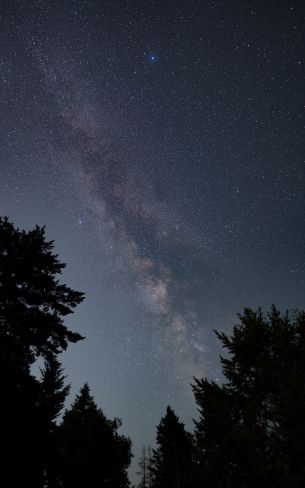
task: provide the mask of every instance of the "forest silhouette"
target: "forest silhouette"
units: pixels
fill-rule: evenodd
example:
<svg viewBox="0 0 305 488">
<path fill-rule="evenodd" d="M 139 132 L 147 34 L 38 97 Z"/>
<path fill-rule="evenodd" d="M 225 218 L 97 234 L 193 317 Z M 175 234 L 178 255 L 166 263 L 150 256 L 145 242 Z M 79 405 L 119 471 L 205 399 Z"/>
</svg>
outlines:
<svg viewBox="0 0 305 488">
<path fill-rule="evenodd" d="M 84 294 L 61 283 L 59 278 L 65 266 L 54 252 L 54 242 L 46 240 L 44 228 L 37 226 L 31 231 L 20 231 L 5 217 L 0 219 L 0 319 L 1 403 L 1 485 L 11 487 L 54 488 L 103 487 L 122 488 L 129 487 L 128 470 L 132 457 L 131 440 L 120 433 L 121 419 L 108 419 L 97 405 L 88 384 L 83 385 L 71 406 L 63 411 L 69 390 L 58 355 L 70 345 L 84 339 L 81 335 L 68 329 L 63 321 L 84 299 Z M 282 313 L 273 306 L 267 315 L 260 310 L 245 309 L 230 334 L 215 332 L 226 353 L 220 358 L 224 381 L 217 383 L 206 378 L 194 378 L 192 386 L 198 414 L 193 433 L 187 432 L 184 425 L 169 405 L 157 428 L 155 449 L 144 449 L 140 462 L 140 488 L 256 488 L 297 488 L 305 485 L 305 311 L 298 311 Z M 32 366 L 39 360 L 44 364 L 39 375 L 34 375 Z"/>
</svg>

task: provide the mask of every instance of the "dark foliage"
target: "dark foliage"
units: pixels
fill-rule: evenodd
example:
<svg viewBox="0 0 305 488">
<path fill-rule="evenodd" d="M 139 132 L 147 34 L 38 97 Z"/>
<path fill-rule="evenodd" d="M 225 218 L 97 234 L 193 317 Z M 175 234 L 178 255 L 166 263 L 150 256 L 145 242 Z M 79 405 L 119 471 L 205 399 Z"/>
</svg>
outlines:
<svg viewBox="0 0 305 488">
<path fill-rule="evenodd" d="M 114 488 L 126 488 L 129 484 L 126 471 L 131 459 L 131 442 L 116 432 L 122 423 L 118 420 L 109 421 L 97 407 L 89 391 L 89 386 L 85 385 L 70 410 L 65 413 L 61 426 L 57 425 L 56 421 L 61 412 L 69 390 L 57 355 L 68 347 L 69 342 L 78 342 L 82 337 L 65 326 L 64 319 L 83 299 L 83 294 L 73 290 L 58 281 L 57 277 L 64 267 L 53 252 L 53 242 L 46 242 L 44 228 L 37 227 L 28 232 L 18 230 L 6 218 L 0 220 L 0 369 L 2 392 L 0 407 L 2 456 L 1 461 L 1 473 L 9 487 L 30 486 L 34 488 L 59 488 L 85 486 L 110 486 Z M 32 366 L 39 357 L 45 361 L 40 380 L 31 373 Z"/>
<path fill-rule="evenodd" d="M 175 414 L 173 410 L 168 405 L 166 414 L 161 420 L 157 428 L 157 448 L 153 450 L 153 455 L 151 459 L 150 467 L 152 475 L 152 486 L 155 488 L 186 488 L 192 486 L 192 436 L 186 431 L 183 423 L 179 422 L 179 418 Z"/>
<path fill-rule="evenodd" d="M 129 439 L 121 435 L 117 431 L 121 424 L 120 420 L 116 419 L 112 420 L 107 419 L 103 413 L 96 405 L 90 393 L 89 387 L 86 383 L 81 389 L 70 410 L 65 412 L 60 429 L 60 433 L 62 441 L 62 479 L 64 488 L 75 488 L 87 486 L 93 486 L 117 488 L 124 488 L 129 486 L 127 470 L 131 460 L 131 443 Z"/>
<path fill-rule="evenodd" d="M 72 311 L 75 306 L 83 300 L 83 294 L 59 283 L 57 277 L 64 267 L 53 253 L 53 243 L 46 241 L 44 229 L 38 227 L 28 232 L 18 230 L 5 218 L 0 218 L 0 371 L 2 392 L 0 407 L 1 431 L 1 469 L 3 478 L 9 480 L 8 486 L 21 486 L 42 487 L 45 483 L 47 458 L 46 445 L 47 438 L 67 392 L 62 386 L 59 378 L 51 385 L 56 376 L 55 370 L 59 368 L 54 355 L 66 348 L 69 342 L 76 342 L 81 339 L 80 335 L 71 331 L 64 325 L 63 318 Z M 31 373 L 31 366 L 40 356 L 46 359 L 46 368 L 41 384 Z"/>
<path fill-rule="evenodd" d="M 305 367 L 305 312 L 297 313 L 291 318 L 286 314 L 282 315 L 274 307 L 266 318 L 259 309 L 258 313 L 247 308 L 239 317 L 240 321 L 234 328 L 231 337 L 224 333 L 216 333 L 229 355 L 221 358 L 225 384 L 220 386 L 205 379 L 196 380 L 193 388 L 200 415 L 199 420 L 196 424 L 196 440 L 198 469 L 198 485 L 209 487 L 304 487 L 305 477 L 305 385 L 304 381 Z"/>
<path fill-rule="evenodd" d="M 0 218 L 0 377 L 2 392 L 0 406 L 1 438 L 1 475 L 7 487 L 29 486 L 36 488 L 75 488 L 87 486 L 129 488 L 127 471 L 131 458 L 131 441 L 117 432 L 121 424 L 119 419 L 109 420 L 97 406 L 86 383 L 58 427 L 57 421 L 69 391 L 58 356 L 70 344 L 83 338 L 65 326 L 64 319 L 83 299 L 83 294 L 73 290 L 57 280 L 64 266 L 53 252 L 53 242 L 46 242 L 44 228 L 37 227 L 28 232 L 18 230 L 5 218 Z M 231 335 L 215 332 L 228 354 L 220 359 L 225 383 L 221 384 L 204 379 L 195 379 L 193 389 L 200 416 L 195 425 L 195 436 L 191 436 L 169 406 L 157 429 L 157 446 L 152 455 L 144 453 L 140 463 L 142 480 L 140 486 L 154 488 L 287 488 L 302 488 L 305 483 L 305 312 L 297 312 L 290 316 L 272 307 L 270 314 L 264 316 L 261 311 L 244 310 Z M 38 359 L 45 361 L 40 380 L 32 374 L 32 367 Z"/>
<path fill-rule="evenodd" d="M 0 301 L 1 341 L 5 340 L 7 355 L 11 346 L 14 350 L 15 361 L 19 361 L 23 365 L 32 363 L 38 356 L 50 353 L 57 353 L 66 348 L 69 342 L 76 342 L 81 339 L 80 335 L 71 331 L 64 325 L 63 318 L 72 312 L 74 307 L 83 300 L 83 294 L 73 290 L 58 281 L 57 277 L 62 271 L 65 265 L 58 260 L 57 255 L 53 254 L 53 242 L 46 241 L 44 228 L 37 227 L 28 232 L 18 230 L 6 218 L 0 220 Z M 19 356 L 15 355 L 18 350 Z"/>
<path fill-rule="evenodd" d="M 137 488 L 152 488 L 153 484 L 152 467 L 152 450 L 150 446 L 149 446 L 147 450 L 145 446 L 144 446 L 142 451 L 142 455 L 139 461 L 139 466 L 140 470 L 136 474 L 141 477 L 140 482 L 137 486 Z"/>
<path fill-rule="evenodd" d="M 69 392 L 70 386 L 65 386 L 65 378 L 60 363 L 54 355 L 51 353 L 45 361 L 45 365 L 41 372 L 39 407 L 42 419 L 43 433 L 43 440 L 44 444 L 39 447 L 44 449 L 44 475 L 45 485 L 49 488 L 61 487 L 60 465 L 61 461 L 60 455 L 61 441 L 56 420 L 64 407 L 64 403 Z"/>
</svg>

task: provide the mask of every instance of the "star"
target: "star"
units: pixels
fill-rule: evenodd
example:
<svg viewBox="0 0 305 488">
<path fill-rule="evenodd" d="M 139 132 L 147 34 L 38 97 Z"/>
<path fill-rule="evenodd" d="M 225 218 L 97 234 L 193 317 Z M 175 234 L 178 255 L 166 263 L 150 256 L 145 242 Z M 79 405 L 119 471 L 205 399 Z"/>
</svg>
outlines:
<svg viewBox="0 0 305 488">
<path fill-rule="evenodd" d="M 151 63 L 156 63 L 158 59 L 158 58 L 157 54 L 153 53 L 149 53 L 148 56 L 148 61 Z"/>
</svg>

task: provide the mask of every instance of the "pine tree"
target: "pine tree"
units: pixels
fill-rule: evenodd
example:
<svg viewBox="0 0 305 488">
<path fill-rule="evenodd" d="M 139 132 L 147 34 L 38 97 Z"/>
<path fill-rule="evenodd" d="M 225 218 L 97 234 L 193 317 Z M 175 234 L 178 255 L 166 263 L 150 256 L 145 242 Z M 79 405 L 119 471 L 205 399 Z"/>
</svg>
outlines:
<svg viewBox="0 0 305 488">
<path fill-rule="evenodd" d="M 151 461 L 152 455 L 151 448 L 149 445 L 147 450 L 145 446 L 144 446 L 142 451 L 142 455 L 139 461 L 139 465 L 140 471 L 136 472 L 141 478 L 138 488 L 152 488 L 152 470 Z"/>
<path fill-rule="evenodd" d="M 63 447 L 62 474 L 63 488 L 76 488 L 86 486 L 93 486 L 117 488 L 124 488 L 129 486 L 127 470 L 131 460 L 131 441 L 123 435 L 119 435 L 117 431 L 121 424 L 120 419 L 109 420 L 97 406 L 90 392 L 89 385 L 85 384 L 81 389 L 70 409 L 65 412 L 60 430 Z"/>
<path fill-rule="evenodd" d="M 147 488 L 147 466 L 148 462 L 146 452 L 146 447 L 144 446 L 142 451 L 142 455 L 139 461 L 139 465 L 140 471 L 139 470 L 136 474 L 140 476 L 141 476 L 141 480 L 138 486 L 138 488 Z"/>
<path fill-rule="evenodd" d="M 166 415 L 162 418 L 157 428 L 157 448 L 153 450 L 153 455 L 151 459 L 152 486 L 155 488 L 184 488 L 192 486 L 192 474 L 193 470 L 192 459 L 192 437 L 185 429 L 184 425 L 176 415 L 170 406 L 167 406 Z"/>
<path fill-rule="evenodd" d="M 44 456 L 40 446 L 43 445 L 44 421 L 40 403 L 41 398 L 39 381 L 31 374 L 31 367 L 37 358 L 59 353 L 66 348 L 69 342 L 76 342 L 81 339 L 80 335 L 69 330 L 64 324 L 64 317 L 73 311 L 73 308 L 83 300 L 83 294 L 73 290 L 58 281 L 57 276 L 61 273 L 64 266 L 53 252 L 53 242 L 46 241 L 44 228 L 37 227 L 27 232 L 15 228 L 7 218 L 0 218 L 0 376 L 2 391 L 0 407 L 2 456 L 0 461 L 2 476 L 8 479 L 10 486 L 21 486 L 42 487 L 45 468 L 43 464 Z"/>
<path fill-rule="evenodd" d="M 295 314 L 292 321 L 288 314 L 281 315 L 274 306 L 266 318 L 259 309 L 258 313 L 247 308 L 239 317 L 240 323 L 234 326 L 232 335 L 217 333 L 218 337 L 229 353 L 228 357 L 220 357 L 225 379 L 224 385 L 218 385 L 205 379 L 196 380 L 193 388 L 200 415 L 196 427 L 197 461 L 200 467 L 199 486 L 204 483 L 208 487 L 282 487 L 286 486 L 295 487 L 304 486 L 305 480 L 305 386 L 303 380 L 305 372 L 305 312 Z"/>
<path fill-rule="evenodd" d="M 72 312 L 74 307 L 83 300 L 83 294 L 73 290 L 58 281 L 57 275 L 61 274 L 65 266 L 52 251 L 54 247 L 53 241 L 45 241 L 45 229 L 39 227 L 27 232 L 18 230 L 5 218 L 0 218 L 0 303 L 1 337 L 5 339 L 6 350 L 1 350 L 2 354 L 8 353 L 10 347 L 14 352 L 14 360 L 31 364 L 37 357 L 51 353 L 58 353 L 67 348 L 68 342 L 77 342 L 82 338 L 78 333 L 72 332 L 64 325 L 63 318 Z"/>
<path fill-rule="evenodd" d="M 65 384 L 65 377 L 60 363 L 55 355 L 49 354 L 45 361 L 45 365 L 41 372 L 40 390 L 39 409 L 41 413 L 43 429 L 44 433 L 43 437 L 44 445 L 44 471 L 45 477 L 44 486 L 48 488 L 55 488 L 60 486 L 60 453 L 61 445 L 56 421 L 63 408 L 65 400 L 70 390 L 70 386 Z"/>
<path fill-rule="evenodd" d="M 45 360 L 44 368 L 41 369 L 40 392 L 41 397 L 40 404 L 44 411 L 46 422 L 50 425 L 54 426 L 56 421 L 64 406 L 65 400 L 70 390 L 70 386 L 65 384 L 65 378 L 61 364 L 55 355 L 49 354 Z"/>
</svg>

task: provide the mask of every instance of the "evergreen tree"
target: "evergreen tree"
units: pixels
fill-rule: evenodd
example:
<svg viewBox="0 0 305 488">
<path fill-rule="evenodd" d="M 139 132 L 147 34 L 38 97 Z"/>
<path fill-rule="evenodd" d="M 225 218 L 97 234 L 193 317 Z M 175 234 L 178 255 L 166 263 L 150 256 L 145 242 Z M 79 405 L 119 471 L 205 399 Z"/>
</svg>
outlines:
<svg viewBox="0 0 305 488">
<path fill-rule="evenodd" d="M 69 342 L 76 342 L 81 339 L 80 335 L 69 330 L 64 324 L 63 318 L 72 312 L 74 307 L 83 300 L 83 294 L 73 290 L 58 281 L 57 275 L 61 274 L 65 264 L 61 263 L 53 252 L 53 241 L 46 241 L 44 228 L 37 227 L 28 232 L 18 230 L 5 218 L 0 218 L 0 302 L 1 338 L 6 338 L 5 343 L 6 348 L 0 352 L 9 353 L 10 346 L 14 353 L 14 361 L 25 362 L 30 365 L 37 357 L 51 353 L 57 353 L 66 348 Z"/>
<path fill-rule="evenodd" d="M 63 448 L 62 469 L 62 487 L 67 488 L 75 488 L 87 486 L 93 486 L 117 488 L 124 488 L 129 486 L 127 470 L 131 460 L 131 443 L 129 439 L 118 434 L 117 430 L 122 425 L 119 419 L 109 420 L 97 406 L 90 392 L 89 386 L 85 384 L 81 389 L 70 409 L 65 412 L 60 430 Z"/>
<path fill-rule="evenodd" d="M 222 385 L 218 385 L 205 379 L 196 380 L 193 388 L 200 415 L 196 428 L 197 460 L 200 466 L 200 485 L 204 484 L 208 487 L 302 487 L 305 482 L 305 384 L 303 380 L 305 372 L 305 312 L 296 313 L 291 320 L 288 314 L 281 315 L 274 306 L 266 318 L 259 309 L 258 313 L 247 308 L 239 317 L 240 323 L 234 326 L 232 336 L 217 332 L 217 336 L 229 353 L 228 357 L 221 357 L 223 372 L 226 382 Z"/>
<path fill-rule="evenodd" d="M 66 315 L 72 312 L 74 307 L 83 300 L 83 294 L 73 290 L 58 281 L 57 276 L 61 273 L 64 266 L 53 252 L 53 242 L 46 241 L 44 228 L 37 227 L 27 232 L 15 228 L 7 218 L 0 218 L 0 377 L 2 389 L 0 408 L 2 456 L 1 461 L 2 476 L 8 480 L 8 486 L 21 486 L 42 487 L 45 469 L 43 449 L 44 417 L 40 404 L 41 395 L 39 382 L 31 373 L 31 367 L 37 358 L 57 353 L 66 348 L 69 342 L 75 342 L 81 339 L 80 335 L 69 330 L 64 324 L 63 320 Z"/>
<path fill-rule="evenodd" d="M 41 414 L 44 433 L 43 439 L 44 441 L 44 453 L 45 479 L 44 486 L 51 488 L 55 488 L 60 486 L 60 451 L 61 447 L 56 420 L 63 408 L 65 400 L 70 390 L 70 386 L 65 384 L 65 377 L 60 363 L 54 354 L 49 354 L 45 361 L 45 367 L 41 370 L 40 393 L 39 407 Z"/>
<path fill-rule="evenodd" d="M 60 362 L 54 354 L 49 354 L 45 360 L 44 368 L 41 369 L 40 392 L 41 397 L 40 399 L 40 403 L 45 418 L 45 422 L 53 428 L 56 424 L 56 420 L 63 409 L 65 401 L 70 389 L 70 385 L 65 385 L 65 377 L 63 374 L 63 369 Z"/>
<path fill-rule="evenodd" d="M 141 479 L 138 488 L 152 488 L 152 471 L 151 460 L 152 456 L 151 447 L 149 446 L 147 450 L 145 446 L 144 446 L 142 451 L 142 455 L 140 459 L 139 464 L 140 471 L 136 473 L 141 477 Z"/>
<path fill-rule="evenodd" d="M 192 474 L 193 470 L 192 459 L 192 437 L 185 429 L 184 425 L 176 415 L 170 406 L 167 406 L 166 415 L 162 418 L 157 428 L 157 448 L 153 450 L 153 455 L 151 459 L 152 486 L 155 488 L 186 488 L 192 486 Z"/>
</svg>

